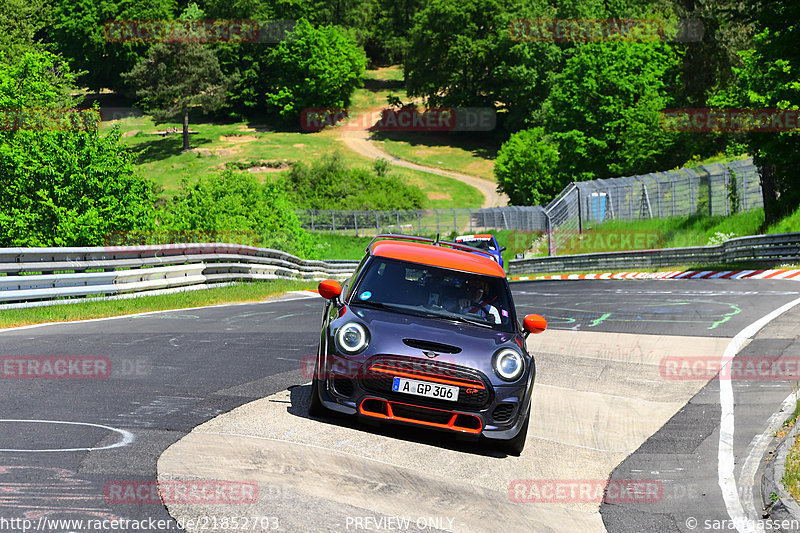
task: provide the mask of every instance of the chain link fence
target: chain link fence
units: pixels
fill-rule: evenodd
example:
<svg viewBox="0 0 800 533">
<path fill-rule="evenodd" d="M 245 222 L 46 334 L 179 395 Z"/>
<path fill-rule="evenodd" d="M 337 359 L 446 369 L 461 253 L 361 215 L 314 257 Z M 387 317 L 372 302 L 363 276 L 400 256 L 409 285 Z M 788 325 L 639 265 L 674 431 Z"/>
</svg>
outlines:
<svg viewBox="0 0 800 533">
<path fill-rule="evenodd" d="M 296 212 L 303 228 L 313 232 L 332 232 L 355 235 L 374 235 L 382 233 L 397 233 L 419 235 L 447 234 L 451 232 L 462 233 L 471 233 L 497 229 L 505 229 L 531 231 L 545 231 L 547 224 L 544 208 L 537 206 L 508 206 L 508 207 L 473 209 L 447 209 L 372 211 L 308 210 Z"/>
<path fill-rule="evenodd" d="M 549 255 L 556 255 L 563 244 L 577 233 L 582 233 L 586 225 L 601 223 L 608 220 L 630 220 L 687 216 L 696 214 L 725 215 L 763 207 L 760 178 L 752 159 L 735 161 L 635 176 L 570 183 L 548 206 L 512 206 L 492 208 L 373 211 L 306 210 L 296 212 L 303 227 L 311 232 L 332 232 L 355 235 L 375 235 L 381 233 L 399 233 L 420 235 L 447 234 L 454 232 L 461 234 L 503 229 L 547 232 Z"/>
<path fill-rule="evenodd" d="M 610 220 L 631 220 L 696 215 L 694 214 L 725 215 L 764 207 L 758 171 L 751 158 L 737 161 L 674 170 L 643 175 L 573 183 L 566 187 L 545 209 L 549 225 L 548 230 L 550 255 L 556 255 L 560 247 L 577 233 L 582 233 L 585 225 Z"/>
</svg>

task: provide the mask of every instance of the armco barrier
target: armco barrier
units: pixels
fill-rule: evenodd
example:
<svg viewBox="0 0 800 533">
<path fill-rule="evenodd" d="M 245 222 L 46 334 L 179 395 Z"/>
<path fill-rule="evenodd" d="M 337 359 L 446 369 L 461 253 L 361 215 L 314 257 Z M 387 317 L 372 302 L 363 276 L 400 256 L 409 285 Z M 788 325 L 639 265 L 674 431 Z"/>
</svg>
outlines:
<svg viewBox="0 0 800 533">
<path fill-rule="evenodd" d="M 234 244 L 201 243 L 139 246 L 67 248 L 0 248 L 0 302 L 17 302 L 81 296 L 119 294 L 210 283 L 275 279 L 319 280 L 327 278 L 343 279 L 353 273 L 358 261 L 322 261 L 304 260 L 282 251 Z"/>
<path fill-rule="evenodd" d="M 800 232 L 733 238 L 717 246 L 692 247 L 650 250 L 621 251 L 510 260 L 507 272 L 512 275 L 530 273 L 605 270 L 610 271 L 632 269 L 642 269 L 689 265 L 695 266 L 710 265 L 734 265 L 739 262 L 747 262 L 751 261 L 769 264 L 800 262 Z"/>
</svg>

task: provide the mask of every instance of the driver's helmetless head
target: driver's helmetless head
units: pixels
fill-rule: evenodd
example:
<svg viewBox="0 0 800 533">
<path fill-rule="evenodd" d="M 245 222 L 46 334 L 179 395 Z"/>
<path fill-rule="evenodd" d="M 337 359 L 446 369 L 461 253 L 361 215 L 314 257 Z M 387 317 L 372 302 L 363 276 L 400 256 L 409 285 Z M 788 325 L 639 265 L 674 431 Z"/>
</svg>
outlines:
<svg viewBox="0 0 800 533">
<path fill-rule="evenodd" d="M 488 285 L 483 281 L 473 281 L 470 285 L 470 293 L 474 295 L 476 298 L 480 298 L 480 297 L 485 295 L 488 291 Z"/>
</svg>

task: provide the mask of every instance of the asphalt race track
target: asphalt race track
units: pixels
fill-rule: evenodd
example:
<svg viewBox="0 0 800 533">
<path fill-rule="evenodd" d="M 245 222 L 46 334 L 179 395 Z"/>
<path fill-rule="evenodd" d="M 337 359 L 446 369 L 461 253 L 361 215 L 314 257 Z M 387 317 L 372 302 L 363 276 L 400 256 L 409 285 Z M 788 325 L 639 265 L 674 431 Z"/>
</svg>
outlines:
<svg viewBox="0 0 800 533">
<path fill-rule="evenodd" d="M 549 320 L 550 330 L 528 339 L 537 361 L 534 411 L 526 448 L 521 457 L 511 457 L 437 434 L 363 425 L 349 419 L 311 420 L 305 412 L 309 389 L 307 359 L 316 352 L 322 300 L 306 293 L 290 294 L 281 301 L 155 313 L 112 319 L 1 331 L 0 531 L 22 531 L 21 523 L 7 520 L 26 518 L 41 531 L 97 531 L 87 526 L 46 523 L 52 519 L 165 520 L 157 530 L 178 529 L 171 516 L 193 521 L 186 531 L 392 531 L 703 531 L 704 520 L 730 520 L 730 493 L 724 498 L 719 478 L 731 482 L 745 516 L 761 512 L 756 483 L 767 443 L 768 421 L 792 391 L 790 379 L 731 380 L 735 411 L 732 479 L 719 474 L 727 463 L 720 460 L 721 382 L 665 371 L 664 361 L 719 361 L 734 335 L 776 309 L 800 297 L 800 284 L 777 280 L 581 281 L 513 283 L 518 315 L 538 311 Z M 165 505 L 141 491 L 128 500 L 119 487 L 153 486 L 157 477 L 162 484 L 221 480 L 257 491 L 254 499 L 187 503 L 179 499 Z M 738 356 L 775 358 L 799 354 L 800 312 L 796 307 L 772 321 L 745 346 Z M 17 366 L 35 356 L 87 365 L 81 377 L 33 379 Z M 600 502 L 608 477 L 620 483 L 639 479 L 647 497 Z M 691 516 L 701 523 L 695 530 L 685 524 Z M 242 517 L 259 517 L 258 523 L 243 523 Z M 569 492 L 577 483 L 587 491 Z"/>
</svg>

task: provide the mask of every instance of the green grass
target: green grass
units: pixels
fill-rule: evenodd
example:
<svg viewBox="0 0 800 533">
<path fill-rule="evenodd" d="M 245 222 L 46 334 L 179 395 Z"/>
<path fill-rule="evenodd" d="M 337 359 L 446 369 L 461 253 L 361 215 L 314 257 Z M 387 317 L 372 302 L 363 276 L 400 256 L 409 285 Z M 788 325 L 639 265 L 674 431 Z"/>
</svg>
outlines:
<svg viewBox="0 0 800 533">
<path fill-rule="evenodd" d="M 294 131 L 276 130 L 265 124 L 246 122 L 221 123 L 209 122 L 202 115 L 190 117 L 190 130 L 198 132 L 190 136 L 190 151 L 182 152 L 182 137 L 180 133 L 161 136 L 152 133 L 174 127 L 183 128 L 179 123 L 155 124 L 149 115 L 102 122 L 101 131 L 107 131 L 116 125 L 122 131 L 124 143 L 138 154 L 136 161 L 141 173 L 163 187 L 167 195 L 175 194 L 184 178 L 195 180 L 221 171 L 228 166 L 236 166 L 259 160 L 268 162 L 299 161 L 310 163 L 316 161 L 326 154 L 338 151 L 349 166 L 371 167 L 373 161 L 347 149 L 340 137 L 340 132 L 332 128 L 317 132 Z M 427 208 L 479 207 L 484 199 L 479 191 L 455 179 L 394 166 L 390 169 L 407 183 L 419 187 L 427 199 Z M 406 98 L 401 67 L 387 67 L 366 72 L 365 86 L 354 93 L 351 111 L 357 113 L 367 109 L 387 106 L 386 96 L 391 93 Z M 271 168 L 260 170 L 257 174 L 263 180 L 273 179 L 286 170 Z"/>
<path fill-rule="evenodd" d="M 364 87 L 356 91 L 351 99 L 350 112 L 357 113 L 372 109 L 389 107 L 387 97 L 391 94 L 406 102 L 407 96 L 403 79 L 403 71 L 401 66 L 390 66 L 377 69 L 367 70 L 364 77 Z"/>
<path fill-rule="evenodd" d="M 497 147 L 489 143 L 480 142 L 461 134 L 408 132 L 404 133 L 374 133 L 373 138 L 384 151 L 396 157 L 422 165 L 441 168 L 494 181 L 494 162 L 497 152 Z"/>
<path fill-rule="evenodd" d="M 675 169 L 684 168 L 691 168 L 703 165 L 710 165 L 720 163 L 724 163 L 736 160 L 749 158 L 749 155 L 745 154 L 733 155 L 722 152 L 715 155 L 702 159 L 698 156 L 694 156 L 684 164 L 677 167 Z"/>
<path fill-rule="evenodd" d="M 782 481 L 786 489 L 795 500 L 800 500 L 800 439 L 796 438 L 790 449 L 785 460 L 785 472 Z"/>
<path fill-rule="evenodd" d="M 657 248 L 668 248 L 694 246 L 706 246 L 711 238 L 720 233 L 737 236 L 742 236 L 758 234 L 764 220 L 763 210 L 756 210 L 727 216 L 698 216 L 630 221 L 611 220 L 600 224 L 594 223 L 586 225 L 582 235 L 573 230 L 564 237 L 565 242 L 557 250 L 558 255 Z"/>
<path fill-rule="evenodd" d="M 784 218 L 779 222 L 770 226 L 767 232 L 773 234 L 775 233 L 779 233 L 800 232 L 800 207 L 794 213 Z"/>
<path fill-rule="evenodd" d="M 190 137 L 192 151 L 181 152 L 182 143 L 181 134 L 172 134 L 165 137 L 145 135 L 141 132 L 161 130 L 172 125 L 155 126 L 149 116 L 117 120 L 126 136 L 122 140 L 132 149 L 140 153 L 137 160 L 140 173 L 164 187 L 166 194 L 175 193 L 184 177 L 194 180 L 221 171 L 229 164 L 245 163 L 253 160 L 276 161 L 302 161 L 310 164 L 324 155 L 339 150 L 347 165 L 366 167 L 372 166 L 372 160 L 350 151 L 339 141 L 335 132 L 327 131 L 310 133 L 266 131 L 260 128 L 255 130 L 246 123 L 224 124 L 194 124 L 190 129 L 201 132 Z M 437 208 L 477 207 L 484 198 L 478 190 L 454 179 L 405 168 L 393 166 L 391 170 L 407 183 L 419 187 L 428 200 L 426 207 Z M 270 169 L 257 173 L 265 180 L 287 170 Z M 110 128 L 112 124 L 104 124 L 103 128 Z"/>
<path fill-rule="evenodd" d="M 396 166 L 391 166 L 391 172 L 400 175 L 406 183 L 419 187 L 428 200 L 427 208 L 445 209 L 452 208 L 476 208 L 481 206 L 484 200 L 484 196 L 478 189 L 452 178 Z"/>
<path fill-rule="evenodd" d="M 319 254 L 321 259 L 351 259 L 360 260 L 364 255 L 365 249 L 371 240 L 371 236 L 361 237 L 323 233 L 314 233 L 313 237 L 315 241 L 314 245 Z M 538 236 L 538 232 L 527 232 L 511 230 L 500 230 L 489 232 L 495 235 L 500 245 L 508 248 L 503 253 L 504 262 L 514 258 L 514 254 L 523 252 L 530 244 L 531 239 Z M 452 232 L 441 236 L 441 240 L 452 240 L 458 233 Z M 435 235 L 424 235 L 429 238 L 435 238 Z"/>
<path fill-rule="evenodd" d="M 316 288 L 317 283 L 288 280 L 272 280 L 247 283 L 236 283 L 230 286 L 194 291 L 189 291 L 163 295 L 144 296 L 130 299 L 88 301 L 79 303 L 30 308 L 4 310 L 0 311 L 0 327 L 14 327 L 42 323 L 82 320 L 154 311 L 186 308 L 238 302 L 259 302 L 289 291 Z"/>
<path fill-rule="evenodd" d="M 364 256 L 366 247 L 372 239 L 372 237 L 361 237 L 341 235 L 326 233 L 311 233 L 312 237 L 314 241 L 313 245 L 321 260 L 331 259 L 344 259 L 359 260 Z"/>
<path fill-rule="evenodd" d="M 764 216 L 762 209 L 723 217 L 699 216 L 641 220 L 632 222 L 613 220 L 605 223 L 588 226 L 583 234 L 567 234 L 567 244 L 558 248 L 558 255 L 642 249 L 650 247 L 661 248 L 693 246 L 705 246 L 718 233 L 738 236 L 759 235 Z M 315 235 L 316 245 L 326 259 L 360 259 L 363 255 L 363 250 L 370 238 L 320 233 Z M 495 235 L 500 245 L 507 248 L 502 254 L 506 263 L 520 253 L 529 252 L 534 242 L 542 236 L 541 231 L 493 230 L 488 232 Z M 800 208 L 794 214 L 769 228 L 768 233 L 778 233 L 800 231 Z M 737 268 L 763 268 L 764 264 L 738 264 Z M 697 265 L 683 265 L 688 269 L 697 269 Z M 455 233 L 441 236 L 448 239 L 454 237 Z M 546 245 L 539 255 L 547 255 Z M 663 269 L 643 270 L 657 272 Z M 703 269 L 711 268 L 706 265 Z"/>
</svg>

